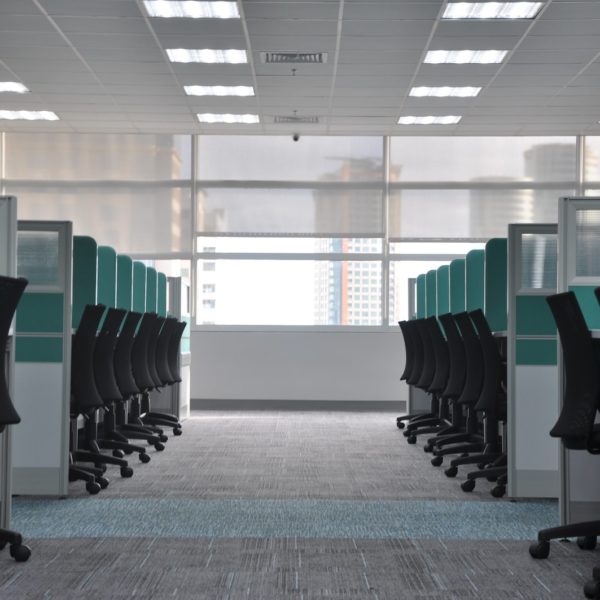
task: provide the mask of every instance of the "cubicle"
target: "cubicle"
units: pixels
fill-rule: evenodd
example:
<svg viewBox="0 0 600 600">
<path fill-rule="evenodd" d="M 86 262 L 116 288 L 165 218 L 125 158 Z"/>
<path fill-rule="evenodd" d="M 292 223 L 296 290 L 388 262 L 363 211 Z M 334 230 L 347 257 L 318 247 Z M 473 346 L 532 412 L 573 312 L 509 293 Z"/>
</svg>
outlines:
<svg viewBox="0 0 600 600">
<path fill-rule="evenodd" d="M 557 224 L 515 224 L 509 226 L 509 258 L 508 281 L 509 303 L 507 373 L 508 382 L 507 401 L 508 496 L 516 498 L 557 498 L 559 494 L 559 442 L 548 434 L 557 420 L 559 408 L 558 397 L 557 330 L 545 297 L 556 292 L 557 280 Z"/>
<path fill-rule="evenodd" d="M 17 201 L 16 197 L 0 196 L 0 275 L 14 277 L 16 272 Z M 0 528 L 9 528 L 11 516 L 12 481 L 11 457 L 12 447 L 12 427 L 6 427 L 0 435 Z M 0 351 L 6 352 L 9 393 L 14 401 L 14 336 L 10 335 L 7 348 L 1 348 Z"/>
<path fill-rule="evenodd" d="M 588 326 L 596 337 L 600 335 L 600 307 L 594 295 L 594 289 L 600 285 L 600 198 L 594 197 L 581 198 L 569 197 L 559 199 L 558 246 L 559 250 L 558 271 L 558 291 L 572 290 L 576 294 Z M 561 523 L 567 523 L 596 519 L 600 509 L 600 479 L 597 475 L 600 468 L 600 458 L 585 451 L 576 451 L 566 450 L 561 444 L 560 457 L 560 501 Z M 558 361 L 559 373 L 558 391 L 563 389 L 562 374 L 562 359 L 561 350 L 559 345 Z M 559 403 L 562 404 L 562 395 L 559 393 Z"/>
<path fill-rule="evenodd" d="M 17 240 L 17 274 L 30 280 L 17 311 L 16 322 L 15 406 L 23 421 L 13 432 L 12 462 L 13 466 L 13 493 L 20 494 L 66 495 L 68 486 L 71 336 L 71 303 L 72 227 L 70 222 L 58 221 L 19 221 Z"/>
</svg>

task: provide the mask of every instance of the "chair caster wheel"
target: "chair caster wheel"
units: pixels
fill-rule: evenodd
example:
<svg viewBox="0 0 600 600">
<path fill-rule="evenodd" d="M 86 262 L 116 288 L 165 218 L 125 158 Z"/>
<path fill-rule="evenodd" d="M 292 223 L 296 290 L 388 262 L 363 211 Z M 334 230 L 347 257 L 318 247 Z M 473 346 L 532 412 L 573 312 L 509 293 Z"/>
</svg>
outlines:
<svg viewBox="0 0 600 600">
<path fill-rule="evenodd" d="M 142 463 L 146 463 L 150 462 L 151 458 L 148 454 L 144 453 L 140 453 L 139 455 L 139 459 Z"/>
<path fill-rule="evenodd" d="M 435 456 L 435 457 L 431 459 L 431 464 L 436 467 L 438 467 L 442 465 L 443 461 L 443 456 Z"/>
<path fill-rule="evenodd" d="M 133 470 L 131 467 L 127 466 L 123 466 L 120 470 L 121 477 L 128 478 L 132 477 L 133 475 Z"/>
<path fill-rule="evenodd" d="M 160 442 L 165 443 L 168 441 L 168 436 L 164 435 L 165 434 L 161 434 L 157 437 L 159 437 Z"/>
<path fill-rule="evenodd" d="M 173 428 L 173 434 L 176 436 L 181 436 L 182 434 L 183 433 L 181 428 Z"/>
<path fill-rule="evenodd" d="M 412 431 L 411 431 L 407 429 L 408 430 L 403 431 L 403 435 L 406 437 L 408 437 L 412 435 Z"/>
<path fill-rule="evenodd" d="M 591 580 L 586 582 L 584 586 L 584 593 L 586 598 L 595 599 L 600 599 L 600 582 L 595 580 Z"/>
<path fill-rule="evenodd" d="M 429 445 L 431 444 L 426 444 L 423 449 L 425 451 L 423 452 L 429 453 L 433 452 L 433 446 Z"/>
<path fill-rule="evenodd" d="M 504 496 L 506 492 L 506 489 L 504 485 L 496 485 L 491 491 L 491 495 L 496 498 L 500 498 Z"/>
<path fill-rule="evenodd" d="M 105 473 L 107 470 L 107 465 L 102 463 L 101 463 L 93 465 L 95 466 L 95 467 L 100 469 L 102 473 Z"/>
<path fill-rule="evenodd" d="M 585 550 L 594 550 L 597 544 L 597 540 L 596 536 L 586 536 L 577 538 L 577 544 L 580 549 Z"/>
<path fill-rule="evenodd" d="M 487 463 L 478 463 L 477 466 L 478 469 L 481 470 L 482 470 L 486 467 Z"/>
<path fill-rule="evenodd" d="M 101 486 L 95 481 L 91 482 L 87 482 L 86 485 L 86 490 L 87 490 L 89 494 L 94 495 L 99 493 L 101 489 Z"/>
<path fill-rule="evenodd" d="M 490 482 L 496 482 L 498 478 L 496 477 L 498 476 L 494 476 L 490 477 L 486 477 L 487 481 Z"/>
<path fill-rule="evenodd" d="M 397 421 L 397 426 L 399 429 L 403 429 L 405 428 L 405 424 L 404 421 Z"/>
<path fill-rule="evenodd" d="M 124 458 L 124 452 L 118 449 L 114 449 L 112 453 L 113 456 L 120 459 Z"/>
<path fill-rule="evenodd" d="M 461 489 L 465 492 L 471 492 L 474 490 L 475 486 L 475 480 L 471 479 L 468 479 L 461 484 Z"/>
<path fill-rule="evenodd" d="M 109 480 L 106 478 L 102 476 L 98 477 L 96 477 L 96 482 L 100 485 L 101 489 L 105 489 L 107 488 L 109 484 Z"/>
<path fill-rule="evenodd" d="M 532 557 L 538 559 L 545 559 L 549 556 L 550 548 L 550 543 L 547 541 L 537 541 L 539 542 L 532 543 L 529 548 L 529 552 Z"/>
<path fill-rule="evenodd" d="M 166 448 L 165 447 L 161 442 L 157 442 L 154 446 L 157 451 L 162 451 Z"/>
<path fill-rule="evenodd" d="M 416 442 L 416 436 L 412 435 L 408 436 L 410 437 L 407 437 L 407 442 L 410 444 L 415 444 Z"/>
<path fill-rule="evenodd" d="M 16 562 L 26 562 L 31 555 L 31 550 L 28 546 L 21 544 L 14 544 L 10 546 L 10 554 L 12 558 L 14 558 Z"/>
<path fill-rule="evenodd" d="M 129 449 L 125 450 L 124 451 L 125 455 L 131 455 L 133 452 L 133 450 Z"/>
<path fill-rule="evenodd" d="M 444 471 L 445 475 L 450 478 L 456 477 L 456 476 L 458 472 L 458 468 L 455 466 L 451 466 Z"/>
</svg>

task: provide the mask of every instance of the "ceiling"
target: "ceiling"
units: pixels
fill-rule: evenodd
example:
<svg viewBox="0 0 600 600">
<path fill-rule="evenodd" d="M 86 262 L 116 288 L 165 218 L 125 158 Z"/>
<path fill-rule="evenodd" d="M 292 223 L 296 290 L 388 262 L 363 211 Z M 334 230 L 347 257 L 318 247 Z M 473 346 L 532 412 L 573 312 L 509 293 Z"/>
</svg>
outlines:
<svg viewBox="0 0 600 600">
<path fill-rule="evenodd" d="M 548 0 L 536 20 L 500 21 L 441 21 L 445 0 L 320 0 L 237 0 L 242 19 L 149 19 L 140 0 L 0 0 L 0 81 L 22 81 L 32 92 L 26 95 L 0 94 L 0 109 L 53 110 L 61 119 L 55 122 L 1 121 L 0 131 L 124 132 L 301 134 L 500 135 L 600 134 L 600 1 Z M 236 65 L 175 64 L 168 61 L 165 48 L 238 48 L 248 50 L 249 64 Z M 509 54 L 501 65 L 429 65 L 422 62 L 427 49 L 508 49 Z M 191 85 L 253 85 L 257 95 L 248 98 L 186 97 L 182 86 Z M 424 85 L 481 86 L 483 91 L 475 98 L 409 98 L 410 87 Z M 260 60 L 261 51 L 328 52 L 326 64 L 268 65 Z M 200 124 L 195 117 L 200 112 L 259 113 L 259 125 Z M 458 125 L 397 125 L 401 115 L 462 115 Z M 318 124 L 276 124 L 275 116 L 294 117 L 318 117 Z"/>
</svg>

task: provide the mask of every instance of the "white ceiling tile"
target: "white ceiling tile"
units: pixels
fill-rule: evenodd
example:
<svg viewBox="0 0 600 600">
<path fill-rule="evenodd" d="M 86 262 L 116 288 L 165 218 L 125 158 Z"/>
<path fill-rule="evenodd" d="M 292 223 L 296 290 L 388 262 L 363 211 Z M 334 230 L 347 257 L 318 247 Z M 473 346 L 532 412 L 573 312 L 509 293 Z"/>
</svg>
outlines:
<svg viewBox="0 0 600 600">
<path fill-rule="evenodd" d="M 135 0 L 40 0 L 40 3 L 50 16 L 60 16 L 113 17 L 117 18 L 124 17 L 140 17 L 141 13 Z M 18 0 L 22 4 L 28 4 L 22 0 Z M 2 0 L 3 5 L 7 0 Z"/>
<path fill-rule="evenodd" d="M 96 34 L 115 35 L 119 34 L 126 35 L 143 35 L 148 33 L 148 26 L 143 18 L 101 18 L 79 17 L 57 17 L 55 21 L 59 28 L 70 38 L 74 34 Z"/>
</svg>

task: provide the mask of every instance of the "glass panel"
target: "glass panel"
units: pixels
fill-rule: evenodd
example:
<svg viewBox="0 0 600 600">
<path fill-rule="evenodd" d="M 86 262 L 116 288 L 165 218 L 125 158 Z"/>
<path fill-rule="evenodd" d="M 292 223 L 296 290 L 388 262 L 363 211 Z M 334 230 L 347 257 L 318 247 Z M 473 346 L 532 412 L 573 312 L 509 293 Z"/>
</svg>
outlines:
<svg viewBox="0 0 600 600">
<path fill-rule="evenodd" d="M 29 282 L 29 286 L 48 286 L 60 288 L 61 282 L 59 259 L 59 231 L 18 231 L 17 236 L 17 271 L 19 277 L 25 277 Z"/>
<path fill-rule="evenodd" d="M 450 137 L 391 137 L 390 160 L 390 181 L 507 181 L 576 181 L 576 142 L 574 137 Z"/>
<path fill-rule="evenodd" d="M 585 148 L 584 171 L 584 181 L 600 181 L 600 137 L 594 136 L 585 136 Z"/>
<path fill-rule="evenodd" d="M 190 280 L 191 260 L 169 259 L 164 260 L 141 260 L 146 265 L 155 268 L 158 272 L 162 272 L 168 277 L 182 277 L 185 279 Z"/>
<path fill-rule="evenodd" d="M 485 242 L 442 242 L 429 241 L 425 242 L 394 242 L 390 243 L 390 253 L 404 255 L 419 254 L 466 255 L 471 249 L 483 249 L 485 246 Z"/>
<path fill-rule="evenodd" d="M 391 237 L 420 238 L 475 238 L 506 237 L 508 223 L 557 223 L 558 198 L 573 193 L 565 190 L 474 190 L 396 190 L 390 196 L 390 208 L 389 225 Z"/>
<path fill-rule="evenodd" d="M 271 180 L 322 181 L 381 181 L 383 177 L 383 141 L 381 137 L 304 136 L 296 143 L 292 141 L 290 136 L 199 136 L 198 175 L 201 180 Z"/>
<path fill-rule="evenodd" d="M 198 191 L 198 231 L 220 233 L 313 234 L 381 234 L 383 230 L 382 192 L 377 190 L 328 190 L 300 189 L 208 188 Z"/>
<path fill-rule="evenodd" d="M 198 236 L 197 241 L 197 252 L 231 252 L 236 253 L 240 252 L 257 253 L 382 253 L 382 240 L 378 238 L 323 238 L 275 237 L 218 237 L 214 236 L 206 237 Z"/>
<path fill-rule="evenodd" d="M 529 233 L 521 235 L 521 276 L 520 289 L 534 289 L 557 290 L 557 251 L 557 234 L 538 234 Z"/>
<path fill-rule="evenodd" d="M 126 180 L 149 181 L 180 179 L 189 179 L 191 175 L 191 136 L 159 134 L 153 135 L 34 133 L 6 133 L 6 178 L 11 179 L 42 180 Z"/>
<path fill-rule="evenodd" d="M 397 325 L 398 321 L 409 318 L 409 291 L 408 280 L 416 277 L 440 266 L 449 264 L 450 261 L 440 261 L 390 261 L 389 309 L 389 325 L 393 326 Z"/>
<path fill-rule="evenodd" d="M 377 261 L 321 261 L 299 260 L 199 260 L 197 272 L 197 324 L 250 325 L 381 325 L 381 263 Z"/>
<path fill-rule="evenodd" d="M 576 276 L 583 276 L 596 277 L 600 276 L 600 209 L 580 209 L 576 211 Z"/>
<path fill-rule="evenodd" d="M 18 219 L 68 220 L 73 222 L 74 235 L 90 235 L 100 244 L 112 246 L 120 253 L 160 253 L 174 251 L 191 251 L 191 200 L 188 188 L 157 188 L 150 186 L 146 188 L 110 187 L 102 189 L 99 183 L 98 187 L 60 186 L 49 186 L 41 187 L 8 185 L 9 193 L 18 196 Z"/>
</svg>

